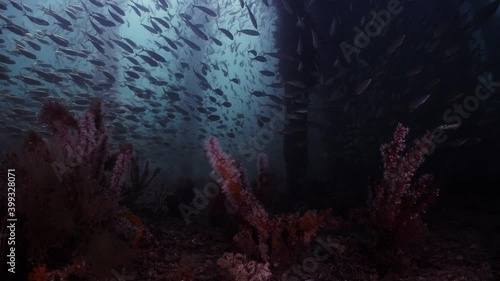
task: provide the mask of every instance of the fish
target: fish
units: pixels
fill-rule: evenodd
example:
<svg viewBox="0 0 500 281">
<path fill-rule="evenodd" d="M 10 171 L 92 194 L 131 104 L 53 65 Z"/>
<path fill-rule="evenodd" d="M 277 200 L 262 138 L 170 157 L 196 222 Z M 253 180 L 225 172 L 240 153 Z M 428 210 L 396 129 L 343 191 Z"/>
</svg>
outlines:
<svg viewBox="0 0 500 281">
<path fill-rule="evenodd" d="M 296 26 L 299 27 L 304 30 L 306 29 L 305 23 L 304 21 L 304 17 L 300 17 L 297 13 L 297 21 Z"/>
<path fill-rule="evenodd" d="M 156 29 L 152 27 L 141 23 L 141 27 L 142 26 L 151 33 L 153 34 L 157 34 L 159 33 Z"/>
<path fill-rule="evenodd" d="M 14 78 L 16 78 L 22 81 L 26 84 L 29 85 L 33 85 L 37 86 L 44 85 L 40 81 L 32 77 L 31 77 L 24 75 L 19 75 Z"/>
<path fill-rule="evenodd" d="M 125 16 L 125 12 L 118 6 L 114 4 L 109 2 L 110 1 L 106 1 L 106 4 L 110 6 L 115 12 L 122 16 Z"/>
<path fill-rule="evenodd" d="M 222 32 L 225 36 L 231 40 L 234 40 L 234 36 L 233 35 L 229 30 L 222 28 L 218 27 L 218 25 L 217 23 L 218 30 Z"/>
<path fill-rule="evenodd" d="M 158 67 L 159 65 L 157 61 L 148 56 L 140 54 L 135 55 L 138 56 L 147 63 L 148 63 L 149 66 L 154 67 Z"/>
<path fill-rule="evenodd" d="M 257 30 L 241 29 L 242 30 L 237 30 L 238 33 L 241 33 L 252 36 L 259 36 L 260 34 Z"/>
<path fill-rule="evenodd" d="M 254 91 L 250 94 L 257 97 L 263 97 L 268 95 L 264 92 L 262 91 L 261 91 Z"/>
<path fill-rule="evenodd" d="M 151 57 L 159 62 L 167 62 L 164 57 L 154 51 L 142 48 L 142 51 L 144 51 Z"/>
<path fill-rule="evenodd" d="M 286 81 L 286 85 L 287 84 L 291 85 L 297 88 L 304 89 L 306 88 L 306 86 L 302 81 L 296 80 L 289 80 L 291 81 Z"/>
<path fill-rule="evenodd" d="M 427 94 L 422 96 L 421 96 L 417 98 L 410 102 L 409 106 L 408 107 L 409 111 L 412 112 L 414 111 L 428 100 L 430 96 L 430 93 Z"/>
<path fill-rule="evenodd" d="M 265 70 L 260 70 L 262 71 L 258 71 L 263 75 L 269 77 L 274 77 L 275 75 L 275 73 L 271 71 Z"/>
<path fill-rule="evenodd" d="M 221 41 L 211 36 L 210 38 L 213 40 L 216 45 L 221 46 L 223 45 Z"/>
<path fill-rule="evenodd" d="M 164 38 L 168 45 L 175 50 L 179 49 L 178 48 L 174 41 L 169 38 L 168 37 L 161 34 L 159 35 L 163 38 Z"/>
<path fill-rule="evenodd" d="M 127 6 L 131 7 L 133 11 L 137 14 L 137 16 L 141 17 L 142 15 L 141 11 L 136 7 L 138 6 L 127 4 Z"/>
<path fill-rule="evenodd" d="M 133 49 L 127 44 L 124 42 L 119 40 L 113 39 L 110 38 L 111 42 L 112 41 L 120 47 L 125 51 L 129 53 L 133 53 Z"/>
<path fill-rule="evenodd" d="M 184 18 L 184 20 L 193 32 L 200 38 L 204 40 L 208 40 L 208 36 L 199 28 L 195 25 L 190 22 L 187 18 Z"/>
<path fill-rule="evenodd" d="M 14 23 L 10 22 L 8 22 L 2 27 L 18 35 L 23 36 L 24 36 L 30 32 L 25 28 Z"/>
<path fill-rule="evenodd" d="M 16 49 L 16 53 L 20 54 L 28 58 L 33 59 L 37 59 L 37 56 L 34 54 L 28 51 L 21 47 L 17 47 Z"/>
<path fill-rule="evenodd" d="M 100 2 L 97 0 L 89 0 L 89 2 L 90 2 L 94 5 L 98 7 L 104 7 L 104 4 Z"/>
<path fill-rule="evenodd" d="M 156 21 L 162 25 L 164 27 L 168 29 L 170 28 L 170 24 L 168 24 L 168 22 L 163 19 L 158 17 L 150 16 L 150 20 L 154 19 Z"/>
<path fill-rule="evenodd" d="M 134 5 L 136 7 L 142 11 L 148 13 L 150 12 L 149 8 L 147 8 L 147 7 L 136 2 L 130 0 L 130 3 L 131 1 Z"/>
<path fill-rule="evenodd" d="M 334 36 L 337 26 L 337 22 L 335 17 L 334 17 L 330 26 L 329 31 L 329 37 Z"/>
<path fill-rule="evenodd" d="M 371 83 L 372 79 L 370 78 L 367 79 L 363 81 L 356 87 L 354 91 L 354 95 L 359 95 L 365 91 Z"/>
<path fill-rule="evenodd" d="M 46 26 L 50 25 L 50 23 L 43 19 L 36 17 L 28 15 L 26 13 L 22 14 L 27 17 L 30 21 L 38 25 L 42 26 Z"/>
<path fill-rule="evenodd" d="M 208 118 L 208 120 L 213 121 L 219 121 L 221 119 L 220 116 L 216 115 L 210 115 L 206 118 Z"/>
<path fill-rule="evenodd" d="M 291 15 L 295 14 L 294 13 L 294 12 L 288 2 L 288 0 L 282 0 L 283 7 L 285 10 L 286 11 Z"/>
<path fill-rule="evenodd" d="M 247 2 L 246 6 L 247 10 L 247 11 L 249 15 L 251 22 L 255 29 L 258 29 L 258 26 L 257 21 L 254 15 L 250 9 Z"/>
<path fill-rule="evenodd" d="M 320 43 L 315 31 L 312 28 L 311 30 L 311 34 L 313 42 L 313 46 L 316 50 L 319 49 L 320 45 Z"/>
<path fill-rule="evenodd" d="M 50 39 L 58 45 L 64 47 L 68 47 L 69 45 L 69 40 L 66 39 L 59 35 L 55 34 L 46 34 Z"/>
<path fill-rule="evenodd" d="M 184 41 L 190 48 L 197 51 L 201 51 L 201 49 L 198 45 L 191 41 L 181 36 L 180 39 Z"/>
<path fill-rule="evenodd" d="M 22 12 L 24 11 L 24 8 L 21 3 L 19 3 L 15 1 L 9 0 L 10 3 L 13 7 Z"/>
<path fill-rule="evenodd" d="M 488 4 L 479 11 L 474 17 L 472 21 L 473 24 L 477 24 L 482 22 L 486 20 L 495 14 L 500 4 L 500 0 L 494 0 L 494 1 Z"/>
<path fill-rule="evenodd" d="M 267 58 L 266 58 L 263 56 L 254 56 L 256 57 L 252 58 L 252 62 L 254 60 L 261 62 L 267 62 Z"/>
<path fill-rule="evenodd" d="M 403 34 L 396 39 L 396 40 L 391 43 L 387 49 L 387 54 L 391 54 L 395 52 L 402 44 L 406 36 L 406 34 Z"/>
<path fill-rule="evenodd" d="M 192 5 L 194 9 L 195 8 L 196 8 L 200 10 L 206 14 L 213 17 L 217 17 L 218 16 L 217 13 L 210 9 L 204 6 L 196 5 Z"/>
<path fill-rule="evenodd" d="M 123 24 L 126 22 L 118 15 L 112 12 L 110 12 L 112 11 L 108 9 L 108 12 L 113 19 L 117 22 Z"/>
</svg>

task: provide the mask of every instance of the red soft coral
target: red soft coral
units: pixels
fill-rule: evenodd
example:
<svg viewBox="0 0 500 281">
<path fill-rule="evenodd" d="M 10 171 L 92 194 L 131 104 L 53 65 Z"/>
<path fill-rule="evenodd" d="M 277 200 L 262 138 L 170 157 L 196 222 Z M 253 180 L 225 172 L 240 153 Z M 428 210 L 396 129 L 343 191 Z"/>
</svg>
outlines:
<svg viewBox="0 0 500 281">
<path fill-rule="evenodd" d="M 390 240 L 391 246 L 397 249 L 409 243 L 419 240 L 425 232 L 426 226 L 420 217 L 426 210 L 429 204 L 438 194 L 438 189 L 434 190 L 427 197 L 425 195 L 432 181 L 433 177 L 428 174 L 421 176 L 419 180 L 412 184 L 416 171 L 424 161 L 425 157 L 429 150 L 432 141 L 432 137 L 431 133 L 426 133 L 408 153 L 403 154 L 406 147 L 405 140 L 408 129 L 399 123 L 394 134 L 393 141 L 389 144 L 382 145 L 381 150 L 384 166 L 383 180 L 372 186 L 373 193 L 372 210 L 374 223 L 378 230 L 385 238 Z"/>
<path fill-rule="evenodd" d="M 258 238 L 258 242 L 254 241 L 243 241 L 252 239 L 252 232 L 247 228 L 243 227 L 240 234 L 235 237 L 237 241 L 240 245 L 245 245 L 246 249 L 258 250 L 260 257 L 263 261 L 267 262 L 271 259 L 276 263 L 287 263 L 294 262 L 295 256 L 299 247 L 310 242 L 312 237 L 315 236 L 319 228 L 326 220 L 328 214 L 318 214 L 313 211 L 308 211 L 302 216 L 295 214 L 280 215 L 270 219 L 265 209 L 248 187 L 248 182 L 243 169 L 238 162 L 232 159 L 226 154 L 222 150 L 217 139 L 212 137 L 206 141 L 207 152 L 215 173 L 219 174 L 221 178 L 222 189 L 229 203 L 230 207 L 236 211 L 248 223 L 255 228 Z M 267 165 L 267 157 L 261 155 L 258 159 L 259 176 L 263 176 Z M 262 177 L 259 181 L 260 184 L 265 184 L 265 180 Z"/>
</svg>

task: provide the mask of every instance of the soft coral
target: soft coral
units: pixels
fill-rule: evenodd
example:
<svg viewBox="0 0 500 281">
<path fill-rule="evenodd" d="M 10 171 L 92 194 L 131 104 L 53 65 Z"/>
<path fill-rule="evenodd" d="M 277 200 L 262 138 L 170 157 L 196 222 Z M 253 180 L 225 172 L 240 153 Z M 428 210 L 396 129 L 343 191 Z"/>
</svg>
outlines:
<svg viewBox="0 0 500 281">
<path fill-rule="evenodd" d="M 254 249 L 260 253 L 260 257 L 264 262 L 272 261 L 273 263 L 280 264 L 295 262 L 297 251 L 299 247 L 309 243 L 320 227 L 326 221 L 329 216 L 329 211 L 319 214 L 314 211 L 307 211 L 304 215 L 300 216 L 297 214 L 284 214 L 275 216 L 270 219 L 263 206 L 255 197 L 248 186 L 248 181 L 242 168 L 239 162 L 224 153 L 217 139 L 211 136 L 206 143 L 207 153 L 215 172 L 221 176 L 222 189 L 229 203 L 230 207 L 236 211 L 245 221 L 255 228 L 259 242 L 254 244 Z M 235 237 L 239 240 L 240 244 L 246 244 L 248 249 L 248 241 L 240 241 L 246 239 L 251 239 L 253 237 L 247 228 L 243 227 L 240 234 Z M 263 170 L 266 165 L 259 165 Z"/>
<path fill-rule="evenodd" d="M 382 145 L 381 149 L 384 165 L 383 179 L 372 186 L 373 198 L 371 206 L 374 224 L 380 235 L 392 250 L 398 250 L 402 247 L 412 242 L 418 241 L 426 231 L 426 226 L 422 219 L 422 214 L 426 212 L 429 204 L 438 194 L 438 189 L 435 189 L 425 196 L 433 179 L 432 175 L 424 174 L 413 184 L 412 180 L 417 170 L 424 161 L 432 142 L 432 133 L 426 133 L 409 152 L 403 154 L 406 148 L 405 141 L 409 129 L 398 123 L 391 143 Z"/>
</svg>

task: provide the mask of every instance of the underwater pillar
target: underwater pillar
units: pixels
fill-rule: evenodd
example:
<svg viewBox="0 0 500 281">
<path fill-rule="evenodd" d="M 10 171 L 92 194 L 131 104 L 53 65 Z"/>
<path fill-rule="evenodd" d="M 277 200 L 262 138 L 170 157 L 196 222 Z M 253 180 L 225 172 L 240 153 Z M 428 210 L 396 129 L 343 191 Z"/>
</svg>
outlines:
<svg viewBox="0 0 500 281">
<path fill-rule="evenodd" d="M 307 113 L 296 113 L 297 108 L 307 108 L 309 97 L 309 92 L 315 85 L 316 79 L 312 73 L 315 69 L 315 51 L 312 38 L 312 23 L 305 9 L 305 1 L 301 0 L 288 0 L 292 13 L 281 7 L 278 9 L 278 13 L 276 42 L 279 53 L 283 56 L 279 64 L 279 69 L 284 82 L 285 100 L 285 118 L 289 114 L 302 114 L 300 120 L 286 118 L 283 150 L 287 187 L 290 192 L 297 195 L 301 194 L 306 187 L 305 185 L 307 176 L 308 162 L 308 118 Z M 303 27 L 297 27 L 298 16 L 302 19 Z M 286 81 L 299 81 L 305 85 L 304 87 L 295 83 L 286 83 Z M 300 55 L 298 51 L 299 40 L 301 40 Z"/>
</svg>

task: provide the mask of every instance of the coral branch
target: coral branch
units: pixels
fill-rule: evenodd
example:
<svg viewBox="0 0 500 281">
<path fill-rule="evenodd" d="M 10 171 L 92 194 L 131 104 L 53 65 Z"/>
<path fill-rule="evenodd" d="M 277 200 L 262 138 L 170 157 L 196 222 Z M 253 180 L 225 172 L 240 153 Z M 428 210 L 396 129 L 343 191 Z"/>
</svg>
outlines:
<svg viewBox="0 0 500 281">
<path fill-rule="evenodd" d="M 252 194 L 248 188 L 243 188 L 247 180 L 242 178 L 242 174 L 238 168 L 233 166 L 238 164 L 226 154 L 223 152 L 217 139 L 212 137 L 206 141 L 207 152 L 215 172 L 219 174 L 222 178 L 222 189 L 224 193 L 228 198 L 230 203 L 234 209 L 238 210 L 249 223 L 258 229 L 261 241 L 267 239 L 269 226 L 267 213 L 262 205 L 256 199 L 253 193 Z"/>
<path fill-rule="evenodd" d="M 113 201 L 117 204 L 120 196 L 123 179 L 125 173 L 130 159 L 133 151 L 132 145 L 123 145 L 117 157 L 113 171 L 113 174 L 110 187 L 108 191 L 108 195 L 114 199 Z"/>
</svg>

